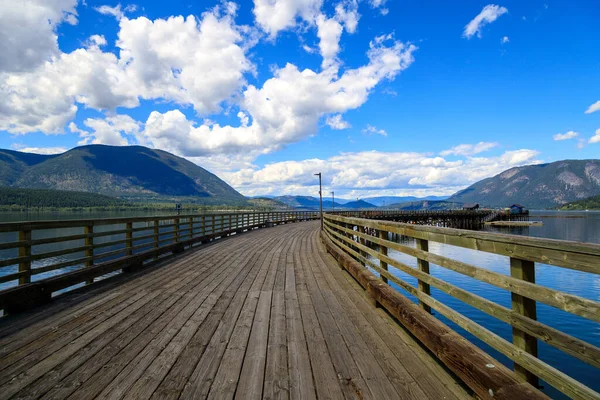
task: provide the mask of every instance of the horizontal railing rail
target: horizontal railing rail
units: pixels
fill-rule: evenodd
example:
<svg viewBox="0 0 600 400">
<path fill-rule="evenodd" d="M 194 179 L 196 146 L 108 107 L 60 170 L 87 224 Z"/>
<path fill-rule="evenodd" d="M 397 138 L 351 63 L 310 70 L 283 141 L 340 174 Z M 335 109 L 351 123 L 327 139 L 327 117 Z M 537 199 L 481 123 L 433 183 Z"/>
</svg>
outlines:
<svg viewBox="0 0 600 400">
<path fill-rule="evenodd" d="M 538 358 L 537 345 L 540 340 L 600 370 L 600 348 L 543 323 L 537 320 L 536 304 L 541 303 L 595 322 L 600 322 L 600 302 L 536 284 L 535 275 L 535 262 L 600 275 L 600 245 L 584 243 L 408 224 L 329 214 L 324 215 L 324 236 L 341 251 L 359 263 L 364 270 L 370 269 L 378 273 L 383 282 L 392 282 L 418 299 L 423 312 L 430 313 L 432 309 L 504 355 L 514 362 L 514 372 L 522 380 L 538 387 L 540 378 L 571 398 L 582 399 L 600 399 L 599 393 Z M 428 251 L 430 242 L 434 242 L 506 256 L 510 258 L 510 276 L 499 273 Z M 430 263 L 505 290 L 510 293 L 512 300 L 511 309 L 429 274 Z M 512 343 L 431 296 L 431 286 L 511 326 L 512 330 Z M 388 256 L 389 248 L 413 257 L 416 261 L 416 268 Z M 415 239 L 416 248 L 390 240 L 389 233 Z M 413 286 L 389 271 L 390 266 L 416 279 L 418 284 Z"/>
<path fill-rule="evenodd" d="M 146 262 L 155 260 L 164 255 L 181 252 L 185 247 L 264 226 L 319 218 L 319 213 L 310 211 L 288 211 L 284 212 L 261 212 L 198 214 L 121 218 L 13 222 L 0 224 L 0 282 L 5 288 L 0 291 L 0 308 L 6 313 L 16 312 L 47 301 L 54 295 L 78 285 L 89 284 L 102 279 L 105 275 L 136 270 Z"/>
</svg>

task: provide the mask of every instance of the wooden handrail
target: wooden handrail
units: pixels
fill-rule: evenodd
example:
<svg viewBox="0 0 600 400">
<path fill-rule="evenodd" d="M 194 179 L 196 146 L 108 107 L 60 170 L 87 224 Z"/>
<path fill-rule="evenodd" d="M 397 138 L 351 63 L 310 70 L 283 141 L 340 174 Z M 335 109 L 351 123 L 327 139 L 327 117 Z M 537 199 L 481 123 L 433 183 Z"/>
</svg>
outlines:
<svg viewBox="0 0 600 400">
<path fill-rule="evenodd" d="M 364 265 L 379 273 L 381 283 L 392 282 L 418 299 L 426 313 L 430 307 L 438 312 L 515 362 L 515 373 L 523 380 L 537 386 L 538 377 L 573 398 L 598 399 L 600 394 L 569 376 L 537 358 L 537 341 L 541 340 L 564 352 L 600 369 L 600 348 L 536 320 L 535 302 L 542 302 L 581 317 L 600 322 L 600 302 L 535 284 L 535 262 L 596 274 L 600 274 L 600 245 L 508 235 L 426 226 L 417 226 L 393 222 L 326 214 L 324 235 L 337 249 L 357 261 L 356 265 Z M 511 276 L 496 273 L 467 263 L 429 252 L 425 240 L 509 256 L 512 269 Z M 513 295 L 513 308 L 508 308 L 491 301 L 429 274 L 424 262 L 435 264 L 506 290 Z M 464 302 L 513 327 L 513 343 L 509 342 L 434 298 L 429 291 L 430 285 Z M 405 264 L 387 255 L 388 248 L 417 258 L 417 268 Z M 389 240 L 387 232 L 414 238 L 418 243 L 414 248 Z M 388 265 L 418 279 L 418 287 L 410 285 L 387 270 Z"/>
<path fill-rule="evenodd" d="M 0 243 L 0 250 L 11 251 L 16 255 L 11 258 L 0 260 L 0 272 L 11 271 L 0 275 L 0 283 L 18 281 L 17 285 L 0 291 L 0 308 L 6 313 L 12 313 L 48 301 L 56 291 L 62 291 L 83 282 L 90 284 L 103 275 L 121 270 L 126 272 L 136 270 L 146 262 L 156 260 L 162 255 L 180 252 L 186 247 L 249 230 L 270 225 L 320 218 L 318 212 L 306 211 L 269 213 L 259 212 L 156 216 L 148 217 L 70 220 L 62 221 L 35 221 L 0 223 L 0 232 L 7 233 L 14 232 L 15 241 Z M 78 270 L 70 272 L 64 271 L 52 277 L 31 282 L 31 276 L 62 269 L 71 266 L 78 266 Z M 47 251 L 41 246 L 58 243 L 58 250 Z M 57 261 L 56 257 L 74 255 L 74 259 Z M 99 226 L 105 226 L 109 230 L 94 229 Z M 6 269 L 19 265 L 18 271 Z M 53 237 L 42 237 L 52 231 Z M 115 234 L 119 238 L 109 238 Z M 95 238 L 107 238 L 102 241 Z"/>
</svg>

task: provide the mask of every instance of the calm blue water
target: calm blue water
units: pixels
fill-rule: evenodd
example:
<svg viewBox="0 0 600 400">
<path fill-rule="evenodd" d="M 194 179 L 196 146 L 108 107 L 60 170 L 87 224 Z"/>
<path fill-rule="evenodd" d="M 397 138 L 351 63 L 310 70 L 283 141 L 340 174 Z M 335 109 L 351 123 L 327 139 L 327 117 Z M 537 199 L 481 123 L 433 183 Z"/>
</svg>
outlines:
<svg viewBox="0 0 600 400">
<path fill-rule="evenodd" d="M 600 212 L 564 212 L 540 211 L 533 213 L 532 220 L 542 220 L 545 226 L 524 228 L 485 228 L 489 231 L 595 243 L 600 243 Z M 536 263 L 536 278 L 538 284 L 557 289 L 600 302 L 600 276 Z M 542 304 L 538 304 L 538 319 L 544 323 L 600 347 L 600 324 L 581 318 Z M 539 356 L 544 361 L 600 392 L 600 371 L 544 343 L 539 343 Z M 430 242 L 430 251 L 500 273 L 510 275 L 508 257 L 501 256 Z M 430 268 L 432 275 L 507 307 L 511 307 L 510 293 L 498 288 L 432 264 Z M 135 216 L 164 215 L 168 213 L 139 212 L 68 212 L 0 213 L 0 222 L 32 220 L 101 218 Z M 434 297 L 509 341 L 513 340 L 510 326 L 487 315 L 432 287 L 432 293 Z M 512 367 L 512 361 L 441 316 L 435 315 L 444 322 L 475 343 L 505 365 Z M 35 246 L 34 253 L 48 252 L 62 248 L 84 245 L 82 241 Z M 35 238 L 69 235 L 83 233 L 81 228 L 40 231 Z M 34 263 L 33 268 L 82 257 L 82 253 L 59 257 Z M 409 265 L 416 267 L 416 259 L 391 250 L 389 255 Z M 391 272 L 416 287 L 417 280 L 391 267 Z M 545 393 L 554 398 L 567 398 L 543 382 Z M 16 240 L 15 234 L 0 234 L 0 242 Z M 41 279 L 65 271 L 63 270 L 36 275 L 33 280 Z M 14 251 L 0 251 L 0 259 L 15 257 Z M 16 271 L 16 267 L 0 268 L 0 276 Z M 124 235 L 106 236 L 102 241 L 112 241 L 123 239 Z M 399 238 L 406 245 L 415 246 L 414 240 Z M 0 289 L 15 285 L 16 281 L 0 284 Z M 104 230 L 123 229 L 116 226 L 106 226 Z M 74 266 L 64 270 L 73 270 L 83 266 Z M 105 250 L 112 250 L 120 247 L 114 246 Z M 165 232 L 163 238 L 171 236 Z M 401 293 L 408 294 L 397 287 Z"/>
<path fill-rule="evenodd" d="M 600 212 L 572 212 L 538 211 L 532 213 L 532 220 L 542 220 L 545 226 L 509 228 L 486 227 L 487 231 L 512 234 L 596 243 L 600 243 Z M 560 290 L 600 302 L 600 276 L 542 264 L 536 264 L 536 284 Z M 600 347 L 600 324 L 568 313 L 543 304 L 538 303 L 538 320 L 546 324 L 594 345 Z M 544 343 L 539 342 L 539 358 L 556 368 L 600 392 L 600 371 L 595 368 Z M 430 242 L 428 247 L 431 252 L 510 276 L 509 258 L 483 252 Z M 429 271 L 434 276 L 506 307 L 511 308 L 511 297 L 509 292 L 477 280 L 432 264 Z M 432 296 L 507 340 L 512 342 L 512 329 L 509 325 L 486 314 L 437 289 L 431 288 Z M 512 368 L 512 361 L 439 314 L 434 313 L 438 318 L 486 351 L 499 361 Z M 389 256 L 416 268 L 416 258 L 391 250 Z M 418 283 L 416 279 L 390 266 L 390 271 L 403 280 L 416 287 Z M 554 398 L 568 398 L 543 381 L 543 392 Z M 397 241 L 409 246 L 415 246 L 414 240 L 400 237 Z M 395 288 L 414 301 L 419 302 L 394 284 Z"/>
</svg>

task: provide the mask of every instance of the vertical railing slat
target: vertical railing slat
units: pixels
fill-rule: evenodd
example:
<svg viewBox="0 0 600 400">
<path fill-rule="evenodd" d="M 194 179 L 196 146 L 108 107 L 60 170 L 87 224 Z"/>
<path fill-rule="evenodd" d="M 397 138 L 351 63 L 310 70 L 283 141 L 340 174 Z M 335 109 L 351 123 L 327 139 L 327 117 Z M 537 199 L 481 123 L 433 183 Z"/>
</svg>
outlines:
<svg viewBox="0 0 600 400">
<path fill-rule="evenodd" d="M 429 262 L 422 259 L 418 258 L 417 263 L 419 270 L 423 272 L 428 274 L 430 273 Z M 430 296 L 430 285 L 418 279 L 418 290 Z M 416 245 L 417 249 L 428 252 L 428 241 L 423 239 L 416 239 Z M 427 312 L 431 313 L 431 308 L 427 305 L 420 301 L 420 306 Z"/>
<path fill-rule="evenodd" d="M 511 277 L 521 279 L 528 282 L 535 283 L 535 263 L 530 261 L 510 257 L 510 263 Z M 512 308 L 515 312 L 534 320 L 537 320 L 536 301 L 511 292 Z M 513 328 L 513 344 L 528 353 L 536 357 L 538 356 L 538 344 L 536 338 L 514 327 Z M 521 366 L 515 363 L 514 368 L 515 373 L 521 378 L 535 387 L 539 387 L 539 381 L 538 377 L 534 375 Z"/>
<path fill-rule="evenodd" d="M 159 247 L 159 228 L 160 222 L 157 218 L 156 220 L 154 220 L 154 232 L 153 241 L 153 248 L 156 249 Z M 154 257 L 154 261 L 158 259 L 158 255 L 157 253 Z"/>
<path fill-rule="evenodd" d="M 19 257 L 27 257 L 31 256 L 31 230 L 23 230 L 19 232 L 18 239 L 20 240 L 18 241 L 27 242 L 19 247 Z M 26 274 L 19 277 L 19 285 L 30 283 L 31 279 L 31 261 L 25 261 L 19 263 L 19 272 L 26 272 Z"/>
<path fill-rule="evenodd" d="M 84 234 L 88 236 L 84 240 L 84 245 L 90 247 L 85 252 L 85 257 L 93 257 L 94 253 L 93 244 L 93 225 L 89 225 L 84 227 Z M 94 264 L 92 259 L 85 260 L 85 267 L 90 267 Z M 91 280 L 86 281 L 86 284 L 92 284 L 94 279 L 89 279 Z"/>
<path fill-rule="evenodd" d="M 388 240 L 388 232 L 381 230 L 379 230 L 379 238 L 384 240 Z M 385 256 L 389 255 L 388 254 L 388 249 L 386 246 L 380 245 L 379 250 L 380 248 L 380 253 Z M 385 262 L 380 260 L 380 267 L 384 270 L 388 271 L 388 264 Z M 387 283 L 388 283 L 388 278 L 384 276 L 382 276 L 382 280 Z"/>
<path fill-rule="evenodd" d="M 133 243 L 132 236 L 133 238 L 132 226 L 132 222 L 127 222 L 126 225 L 126 255 L 128 256 L 132 255 L 132 249 Z"/>
</svg>

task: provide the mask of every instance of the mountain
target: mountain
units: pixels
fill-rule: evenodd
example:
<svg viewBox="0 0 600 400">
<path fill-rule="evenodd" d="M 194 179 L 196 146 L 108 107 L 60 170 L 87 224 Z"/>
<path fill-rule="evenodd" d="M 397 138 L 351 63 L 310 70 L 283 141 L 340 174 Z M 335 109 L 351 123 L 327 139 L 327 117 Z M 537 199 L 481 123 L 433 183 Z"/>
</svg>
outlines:
<svg viewBox="0 0 600 400">
<path fill-rule="evenodd" d="M 290 207 L 286 204 L 282 202 L 278 201 L 273 198 L 269 197 L 261 197 L 258 196 L 254 197 L 250 197 L 247 202 L 255 209 L 279 210 L 289 209 Z"/>
<path fill-rule="evenodd" d="M 317 210 L 319 209 L 319 198 L 310 196 L 300 196 L 287 195 L 283 196 L 279 196 L 274 198 L 274 200 L 281 202 L 292 208 L 304 209 Z M 323 210 L 330 210 L 332 207 L 332 202 L 331 198 L 323 198 Z M 341 208 L 345 206 L 336 201 L 334 204 L 336 208 Z"/>
<path fill-rule="evenodd" d="M 290 207 L 300 209 L 319 210 L 319 198 L 310 196 L 299 196 L 287 195 L 283 196 L 275 197 L 274 200 L 281 202 Z M 336 200 L 334 204 L 335 209 L 347 209 L 370 208 L 375 208 L 375 206 L 362 200 L 357 201 L 348 201 L 343 204 L 339 204 Z M 332 202 L 331 198 L 324 197 L 323 200 L 323 207 L 324 211 L 330 211 L 332 208 Z"/>
<path fill-rule="evenodd" d="M 363 200 L 358 200 L 356 201 L 352 201 L 347 203 L 343 205 L 343 208 L 360 209 L 376 208 L 376 206 L 375 205 L 370 203 Z"/>
<path fill-rule="evenodd" d="M 506 207 L 514 203 L 518 203 L 532 209 L 552 208 L 560 205 L 600 194 L 600 160 L 596 159 L 588 160 L 566 160 L 545 164 L 532 165 L 512 168 L 493 177 L 482 180 L 455 194 L 447 200 L 451 202 L 470 203 L 479 203 L 483 206 L 496 207 Z"/>
<path fill-rule="evenodd" d="M 215 175 L 191 162 L 164 151 L 151 149 L 140 146 L 120 146 L 90 145 L 75 148 L 59 155 L 45 156 L 0 149 L 0 184 L 7 186 L 23 188 L 50 189 L 96 193 L 137 200 L 159 200 L 184 198 L 188 201 L 197 201 L 209 204 L 246 204 L 247 199 Z"/>
<path fill-rule="evenodd" d="M 558 208 L 560 210 L 600 210 L 600 195 L 591 197 L 585 199 L 567 203 L 563 205 Z"/>
<path fill-rule="evenodd" d="M 393 204 L 386 208 L 401 210 L 439 210 L 462 209 L 462 203 L 459 203 L 441 200 L 423 200 L 419 201 L 405 202 Z"/>
<path fill-rule="evenodd" d="M 363 200 L 374 205 L 379 207 L 386 206 L 393 204 L 408 202 L 412 202 L 426 200 L 431 200 L 435 201 L 440 200 L 444 200 L 448 198 L 448 196 L 428 196 L 424 197 L 404 196 L 381 196 L 377 197 L 372 197 L 364 198 Z"/>
<path fill-rule="evenodd" d="M 428 200 L 435 200 L 433 201 L 444 200 L 450 196 L 428 196 L 424 197 L 406 196 L 379 196 L 377 197 L 368 197 L 361 199 L 375 206 L 379 207 L 388 206 L 392 204 L 417 201 Z M 352 199 L 336 198 L 336 203 L 343 205 L 356 201 Z"/>
</svg>

